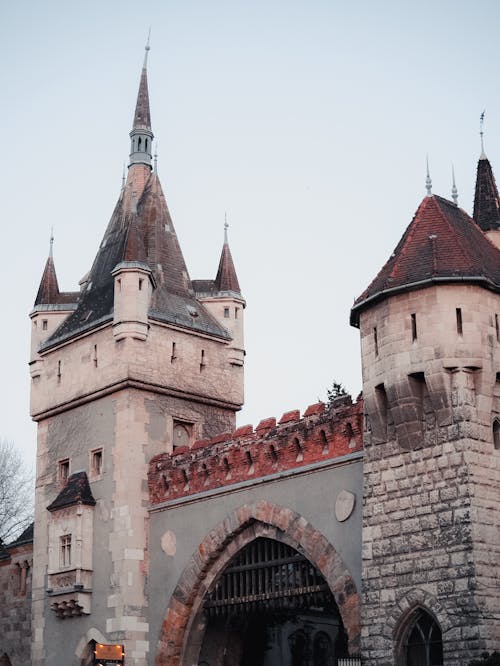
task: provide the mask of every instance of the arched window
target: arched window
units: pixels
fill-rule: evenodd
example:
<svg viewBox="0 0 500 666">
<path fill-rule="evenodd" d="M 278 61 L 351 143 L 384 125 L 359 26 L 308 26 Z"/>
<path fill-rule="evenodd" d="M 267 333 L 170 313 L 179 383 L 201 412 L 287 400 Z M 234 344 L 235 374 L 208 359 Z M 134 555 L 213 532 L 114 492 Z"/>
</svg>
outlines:
<svg viewBox="0 0 500 666">
<path fill-rule="evenodd" d="M 493 422 L 493 443 L 494 447 L 496 450 L 500 450 L 500 419 L 496 418 L 495 418 Z"/>
<path fill-rule="evenodd" d="M 405 666 L 442 666 L 443 662 L 442 634 L 440 628 L 437 623 L 431 615 L 422 609 L 418 609 L 412 617 L 411 621 L 408 626 L 403 643 L 404 662 Z"/>
</svg>

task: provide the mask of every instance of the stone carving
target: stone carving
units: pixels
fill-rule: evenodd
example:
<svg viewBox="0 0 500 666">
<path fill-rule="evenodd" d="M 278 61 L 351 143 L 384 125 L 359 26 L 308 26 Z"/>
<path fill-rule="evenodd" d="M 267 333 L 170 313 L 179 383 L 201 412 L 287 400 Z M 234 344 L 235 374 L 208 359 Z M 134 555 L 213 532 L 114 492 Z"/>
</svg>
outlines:
<svg viewBox="0 0 500 666">
<path fill-rule="evenodd" d="M 335 516 L 339 522 L 343 522 L 349 518 L 353 511 L 355 504 L 355 495 L 347 490 L 342 490 L 338 495 L 335 504 Z"/>
</svg>

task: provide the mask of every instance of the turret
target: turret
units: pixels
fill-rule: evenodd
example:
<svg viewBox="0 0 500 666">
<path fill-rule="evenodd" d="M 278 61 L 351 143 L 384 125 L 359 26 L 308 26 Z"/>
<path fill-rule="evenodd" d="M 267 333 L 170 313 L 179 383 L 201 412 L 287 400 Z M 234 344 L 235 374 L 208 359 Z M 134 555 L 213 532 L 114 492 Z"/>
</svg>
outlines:
<svg viewBox="0 0 500 666">
<path fill-rule="evenodd" d="M 49 253 L 42 276 L 33 309 L 29 315 L 32 323 L 31 336 L 30 373 L 32 378 L 36 378 L 40 375 L 43 362 L 38 352 L 41 344 L 51 336 L 64 319 L 75 309 L 78 298 L 78 292 L 60 292 L 53 257 L 53 237 L 51 236 Z"/>
<path fill-rule="evenodd" d="M 494 433 L 500 414 L 499 372 L 500 368 L 500 252 L 466 213 L 454 203 L 432 194 L 429 175 L 428 194 L 391 256 L 351 310 L 351 324 L 360 328 L 365 418 L 363 552 L 362 651 L 366 665 L 413 663 L 420 651 L 433 654 L 433 663 L 467 663 L 482 650 L 497 648 L 494 617 L 496 602 L 490 568 L 482 563 L 499 556 L 498 540 L 488 526 L 499 523 L 498 509 L 486 498 L 500 486 Z M 427 627 L 427 638 L 418 633 L 421 626 Z"/>
<path fill-rule="evenodd" d="M 497 247 L 500 247 L 500 199 L 493 171 L 489 160 L 486 155 L 484 149 L 483 128 L 484 112 L 481 117 L 481 154 L 478 161 L 474 202 L 473 218 L 476 223 L 486 234 Z"/>
<path fill-rule="evenodd" d="M 205 306 L 210 313 L 230 332 L 232 339 L 230 346 L 232 352 L 230 358 L 231 364 L 241 366 L 244 361 L 244 341 L 243 337 L 244 325 L 243 316 L 246 303 L 241 292 L 229 245 L 227 232 L 228 226 L 226 221 L 224 229 L 224 241 L 217 273 L 215 280 L 194 280 L 193 284 L 197 297 Z"/>
</svg>

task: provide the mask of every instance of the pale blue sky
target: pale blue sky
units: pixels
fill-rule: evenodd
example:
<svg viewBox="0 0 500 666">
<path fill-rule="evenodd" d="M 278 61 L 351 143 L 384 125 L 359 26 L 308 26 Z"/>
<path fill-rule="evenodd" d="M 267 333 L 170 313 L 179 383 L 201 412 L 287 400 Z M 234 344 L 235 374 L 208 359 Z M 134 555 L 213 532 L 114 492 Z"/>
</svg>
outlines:
<svg viewBox="0 0 500 666">
<path fill-rule="evenodd" d="M 242 424 L 308 405 L 323 396 L 334 378 L 344 383 L 356 396 L 361 387 L 358 332 L 348 326 L 349 308 L 389 256 L 424 195 L 425 155 L 429 154 L 434 191 L 449 198 L 454 161 L 461 206 L 470 212 L 479 147 L 478 114 L 486 107 L 486 153 L 500 171 L 500 110 L 498 42 L 500 7 L 497 2 L 345 2 L 314 0 L 246 0 L 115 2 L 0 1 L 0 71 L 2 147 L 1 182 L 3 256 L 1 285 L 3 386 L 0 397 L 0 436 L 15 441 L 27 459 L 34 459 L 35 433 L 28 416 L 29 313 L 46 259 L 51 225 L 55 234 L 54 256 L 61 289 L 72 290 L 91 264 L 118 195 L 148 26 L 152 26 L 149 78 L 153 129 L 159 142 L 159 172 L 192 279 L 215 276 L 223 235 L 224 210 L 228 212 L 230 242 L 242 288 L 246 299 L 246 406 L 238 421 Z"/>
</svg>

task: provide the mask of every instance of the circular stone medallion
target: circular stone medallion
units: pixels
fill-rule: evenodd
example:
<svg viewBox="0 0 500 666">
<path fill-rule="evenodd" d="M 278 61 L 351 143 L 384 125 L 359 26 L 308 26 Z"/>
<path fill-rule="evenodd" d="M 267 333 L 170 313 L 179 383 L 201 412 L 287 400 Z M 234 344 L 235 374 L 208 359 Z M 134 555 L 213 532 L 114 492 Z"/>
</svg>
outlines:
<svg viewBox="0 0 500 666">
<path fill-rule="evenodd" d="M 352 513 L 354 508 L 355 502 L 355 495 L 347 490 L 342 490 L 338 495 L 335 504 L 335 515 L 338 521 L 342 522 L 348 519 Z"/>
</svg>

